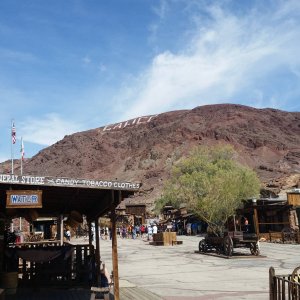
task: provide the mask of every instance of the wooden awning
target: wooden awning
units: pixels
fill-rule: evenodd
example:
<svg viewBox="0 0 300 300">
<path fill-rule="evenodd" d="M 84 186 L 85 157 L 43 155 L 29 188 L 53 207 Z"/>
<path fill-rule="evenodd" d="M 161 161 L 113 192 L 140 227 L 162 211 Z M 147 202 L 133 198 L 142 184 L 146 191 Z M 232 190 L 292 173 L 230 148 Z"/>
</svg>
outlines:
<svg viewBox="0 0 300 300">
<path fill-rule="evenodd" d="M 134 194 L 140 187 L 140 183 L 135 183 L 124 181 L 96 180 L 94 179 L 82 179 L 59 177 L 51 177 L 41 176 L 0 174 L 0 213 L 12 217 L 25 215 L 29 208 L 22 208 L 22 205 L 10 209 L 6 208 L 7 190 L 13 195 L 13 191 L 41 191 L 42 197 L 42 208 L 35 208 L 40 216 L 51 216 L 63 214 L 68 214 L 72 211 L 77 211 L 87 216 L 88 219 L 94 219 L 104 214 L 110 210 L 113 205 L 117 205 L 121 200 Z M 121 194 L 121 197 L 112 196 L 113 192 Z"/>
</svg>

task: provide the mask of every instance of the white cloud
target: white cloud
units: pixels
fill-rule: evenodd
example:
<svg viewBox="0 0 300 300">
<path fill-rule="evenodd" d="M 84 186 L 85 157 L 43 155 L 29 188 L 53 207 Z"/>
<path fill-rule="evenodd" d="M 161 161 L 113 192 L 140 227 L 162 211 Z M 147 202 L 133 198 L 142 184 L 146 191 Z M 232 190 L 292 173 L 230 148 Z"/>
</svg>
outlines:
<svg viewBox="0 0 300 300">
<path fill-rule="evenodd" d="M 31 118 L 26 119 L 24 123 L 20 124 L 20 132 L 18 135 L 23 137 L 25 141 L 43 145 L 50 145 L 60 140 L 65 136 L 83 130 L 83 129 L 79 124 L 74 122 L 69 119 L 62 119 L 59 115 L 55 114 L 48 114 L 40 118 L 35 119 Z"/>
<path fill-rule="evenodd" d="M 244 99 L 249 99 L 249 92 L 254 97 L 258 94 L 258 103 L 264 102 L 264 106 L 281 104 L 274 100 L 274 95 L 270 95 L 266 98 L 267 91 L 261 92 L 259 86 L 264 81 L 268 82 L 277 71 L 281 69 L 295 73 L 299 68 L 300 58 L 298 54 L 300 50 L 300 28 L 299 23 L 300 5 L 293 1 L 284 1 L 268 10 L 262 11 L 252 10 L 246 15 L 235 15 L 223 9 L 219 6 L 210 6 L 205 9 L 210 18 L 210 22 L 203 22 L 197 20 L 197 29 L 192 40 L 177 53 L 166 51 L 154 57 L 150 66 L 134 80 L 124 83 L 124 88 L 118 96 L 124 101 L 134 100 L 123 116 L 124 120 L 139 115 L 145 115 L 175 109 L 192 107 L 203 104 L 226 102 L 236 96 L 240 96 L 244 93 Z M 158 14 L 163 16 L 166 10 L 162 9 Z M 240 102 L 244 100 L 235 99 Z"/>
</svg>

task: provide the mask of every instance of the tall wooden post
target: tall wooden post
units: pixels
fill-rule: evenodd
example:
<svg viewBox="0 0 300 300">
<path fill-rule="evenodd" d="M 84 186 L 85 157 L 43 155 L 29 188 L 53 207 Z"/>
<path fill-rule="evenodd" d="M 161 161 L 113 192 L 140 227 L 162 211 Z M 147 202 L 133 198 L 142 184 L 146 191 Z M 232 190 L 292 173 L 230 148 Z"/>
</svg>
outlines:
<svg viewBox="0 0 300 300">
<path fill-rule="evenodd" d="M 277 299 L 276 286 L 275 271 L 273 267 L 270 267 L 269 270 L 269 299 L 272 300 Z"/>
<path fill-rule="evenodd" d="M 97 283 L 100 284 L 100 270 L 101 266 L 100 255 L 100 244 L 99 233 L 99 229 L 98 216 L 95 220 L 95 237 L 96 245 L 95 256 L 97 268 Z"/>
<path fill-rule="evenodd" d="M 93 238 L 92 225 L 90 221 L 88 223 L 88 232 L 89 244 L 91 248 L 93 242 Z"/>
<path fill-rule="evenodd" d="M 59 219 L 59 221 L 57 225 L 57 229 L 59 234 L 58 235 L 58 236 L 60 240 L 60 244 L 62 247 L 64 240 L 64 216 L 62 215 L 60 215 L 58 219 Z"/>
<path fill-rule="evenodd" d="M 113 270 L 114 290 L 114 298 L 115 300 L 119 300 L 120 299 L 119 294 L 119 282 L 118 265 L 118 261 L 117 240 L 116 219 L 116 209 L 117 203 L 119 203 L 121 199 L 121 191 L 118 192 L 118 201 L 115 201 L 115 195 L 113 189 L 112 192 L 112 203 L 113 203 L 111 211 L 111 215 L 112 229 L 111 227 L 112 233 L 112 256 Z"/>
<path fill-rule="evenodd" d="M 259 232 L 260 234 L 259 229 L 258 215 L 257 210 L 257 201 L 256 199 L 252 199 L 253 204 L 254 216 L 254 221 L 255 231 L 258 238 L 259 236 Z"/>
<path fill-rule="evenodd" d="M 0 218 L 0 272 L 4 271 L 3 268 L 4 249 L 5 245 L 4 244 L 5 225 L 5 220 L 4 218 Z"/>
<path fill-rule="evenodd" d="M 255 206 L 254 211 L 254 217 L 256 232 L 257 236 L 259 237 L 260 232 L 259 229 L 259 225 L 258 218 L 257 209 Z"/>
</svg>

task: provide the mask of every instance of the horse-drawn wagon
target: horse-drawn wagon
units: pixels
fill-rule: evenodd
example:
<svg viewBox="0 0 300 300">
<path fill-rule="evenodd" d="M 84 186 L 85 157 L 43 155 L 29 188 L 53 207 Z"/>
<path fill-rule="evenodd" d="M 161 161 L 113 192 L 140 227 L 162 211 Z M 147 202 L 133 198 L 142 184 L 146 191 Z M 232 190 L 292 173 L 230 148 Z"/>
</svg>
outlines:
<svg viewBox="0 0 300 300">
<path fill-rule="evenodd" d="M 222 254 L 227 256 L 231 256 L 233 254 L 234 248 L 249 248 L 251 254 L 256 256 L 260 254 L 259 243 L 257 236 L 253 234 L 241 231 L 227 231 L 229 232 L 224 232 L 224 236 L 207 235 L 206 237 L 199 242 L 199 251 L 204 253 L 209 252 L 215 250 L 217 254 Z"/>
<path fill-rule="evenodd" d="M 223 255 L 230 256 L 233 254 L 234 248 L 246 248 L 250 249 L 250 253 L 257 256 L 260 254 L 259 243 L 258 237 L 256 233 L 249 232 L 248 224 L 244 227 L 244 231 L 241 230 L 242 226 L 238 226 L 234 215 L 227 223 L 227 229 L 218 235 L 215 233 L 208 233 L 204 239 L 199 242 L 199 252 L 203 252 L 202 253 L 214 251 L 218 254 Z"/>
</svg>

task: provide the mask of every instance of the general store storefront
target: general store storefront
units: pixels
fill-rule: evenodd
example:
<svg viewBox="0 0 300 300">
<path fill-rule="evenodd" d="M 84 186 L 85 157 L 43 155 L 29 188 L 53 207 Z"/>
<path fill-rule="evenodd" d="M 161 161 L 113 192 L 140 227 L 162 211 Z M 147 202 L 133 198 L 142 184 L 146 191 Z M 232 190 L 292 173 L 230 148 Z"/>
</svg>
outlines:
<svg viewBox="0 0 300 300">
<path fill-rule="evenodd" d="M 32 176 L 24 176 L 0 174 L 0 265 L 1 275 L 8 273 L 17 273 L 18 281 L 18 286 L 86 286 L 99 286 L 100 265 L 101 257 L 98 219 L 105 214 L 110 213 L 112 226 L 112 250 L 114 293 L 115 299 L 119 299 L 118 265 L 115 209 L 123 199 L 132 196 L 139 188 L 141 184 L 121 181 L 93 180 L 56 177 Z M 12 218 L 25 217 L 29 222 L 33 222 L 37 218 L 55 219 L 56 231 L 54 237 L 36 242 L 10 242 L 9 237 L 9 231 Z M 76 226 L 84 214 L 89 224 L 89 236 L 86 244 L 74 245 L 64 239 L 64 230 L 66 222 L 69 226 Z M 92 228 L 92 222 L 95 226 L 95 246 L 93 245 Z"/>
</svg>

